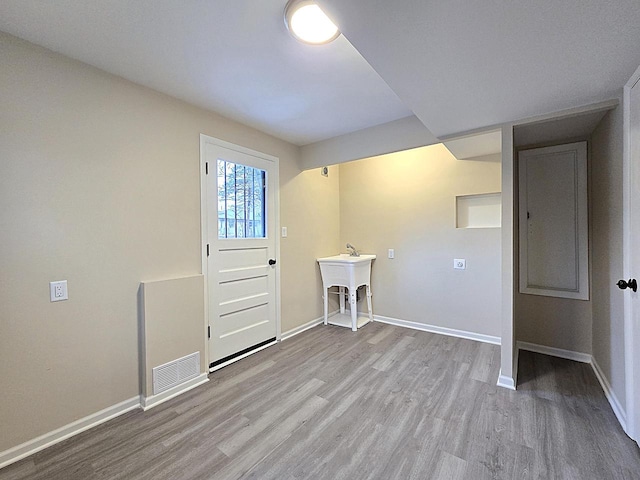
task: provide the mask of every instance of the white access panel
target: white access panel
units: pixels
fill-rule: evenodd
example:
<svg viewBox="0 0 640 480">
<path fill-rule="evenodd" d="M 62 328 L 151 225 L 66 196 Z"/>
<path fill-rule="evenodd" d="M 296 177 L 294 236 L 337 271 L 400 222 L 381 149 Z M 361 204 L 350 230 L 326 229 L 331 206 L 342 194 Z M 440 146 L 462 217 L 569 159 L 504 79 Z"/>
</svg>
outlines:
<svg viewBox="0 0 640 480">
<path fill-rule="evenodd" d="M 585 141 L 571 144 L 527 150 L 519 152 L 519 191 L 520 293 L 586 300 L 589 298 L 587 181 L 587 146 Z"/>
</svg>

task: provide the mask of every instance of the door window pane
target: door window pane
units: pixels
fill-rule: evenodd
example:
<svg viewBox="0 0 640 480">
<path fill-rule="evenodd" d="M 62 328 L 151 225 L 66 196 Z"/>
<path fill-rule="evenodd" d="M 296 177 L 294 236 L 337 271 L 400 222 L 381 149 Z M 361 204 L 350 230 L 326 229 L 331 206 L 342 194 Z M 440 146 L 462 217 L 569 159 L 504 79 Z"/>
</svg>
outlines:
<svg viewBox="0 0 640 480">
<path fill-rule="evenodd" d="M 265 238 L 265 205 L 266 171 L 255 168 L 218 159 L 217 166 L 218 184 L 218 238 Z"/>
</svg>

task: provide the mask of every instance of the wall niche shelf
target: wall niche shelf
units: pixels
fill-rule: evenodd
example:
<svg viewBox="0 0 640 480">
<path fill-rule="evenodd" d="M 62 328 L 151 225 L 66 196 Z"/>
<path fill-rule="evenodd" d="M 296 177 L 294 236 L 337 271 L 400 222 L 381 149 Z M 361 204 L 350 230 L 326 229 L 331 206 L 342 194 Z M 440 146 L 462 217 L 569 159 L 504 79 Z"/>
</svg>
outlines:
<svg viewBox="0 0 640 480">
<path fill-rule="evenodd" d="M 492 192 L 483 194 L 463 195 L 456 196 L 456 228 L 462 229 L 481 228 L 501 228 L 501 192 Z"/>
</svg>

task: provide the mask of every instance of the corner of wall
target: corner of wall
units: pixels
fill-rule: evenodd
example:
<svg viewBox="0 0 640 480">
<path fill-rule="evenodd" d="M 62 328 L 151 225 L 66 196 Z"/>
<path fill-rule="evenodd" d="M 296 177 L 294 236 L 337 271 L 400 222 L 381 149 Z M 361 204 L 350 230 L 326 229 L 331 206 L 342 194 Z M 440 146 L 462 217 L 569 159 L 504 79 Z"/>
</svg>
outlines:
<svg viewBox="0 0 640 480">
<path fill-rule="evenodd" d="M 512 380 L 515 389 L 515 350 L 514 337 L 515 321 L 514 317 L 515 271 L 516 233 L 517 226 L 514 221 L 515 203 L 515 187 L 516 181 L 514 144 L 513 139 L 513 125 L 502 126 L 502 228 L 501 235 L 502 263 L 501 267 L 502 271 L 501 348 L 501 371 L 500 376 Z"/>
<path fill-rule="evenodd" d="M 605 115 L 595 129 L 591 138 L 592 210 L 591 223 L 593 235 L 592 250 L 593 333 L 592 340 L 592 354 L 599 373 L 603 380 L 603 388 L 609 388 L 621 409 L 625 408 L 626 398 L 624 327 L 624 297 L 615 285 L 616 281 L 623 274 L 623 176 L 623 107 L 620 105 Z"/>
</svg>

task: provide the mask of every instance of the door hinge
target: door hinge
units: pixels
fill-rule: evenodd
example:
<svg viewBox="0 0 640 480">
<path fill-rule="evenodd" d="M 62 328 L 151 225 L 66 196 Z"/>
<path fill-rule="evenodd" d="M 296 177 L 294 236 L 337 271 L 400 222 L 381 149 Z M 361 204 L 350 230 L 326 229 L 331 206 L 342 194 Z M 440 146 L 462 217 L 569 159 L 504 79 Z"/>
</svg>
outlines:
<svg viewBox="0 0 640 480">
<path fill-rule="evenodd" d="M 206 247 L 207 256 L 211 255 L 210 254 L 210 246 L 208 243 Z"/>
<path fill-rule="evenodd" d="M 207 327 L 208 336 L 209 340 L 211 337 L 211 330 L 210 326 Z"/>
<path fill-rule="evenodd" d="M 205 162 L 205 174 L 209 175 L 207 174 L 209 173 L 208 171 L 208 162 Z"/>
</svg>

